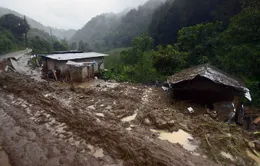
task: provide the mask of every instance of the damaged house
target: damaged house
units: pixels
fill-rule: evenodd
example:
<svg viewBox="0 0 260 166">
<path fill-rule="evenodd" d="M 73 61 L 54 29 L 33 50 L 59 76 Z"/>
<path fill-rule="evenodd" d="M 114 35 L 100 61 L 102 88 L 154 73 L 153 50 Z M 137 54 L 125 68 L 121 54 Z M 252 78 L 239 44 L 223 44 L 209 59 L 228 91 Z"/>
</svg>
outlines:
<svg viewBox="0 0 260 166">
<path fill-rule="evenodd" d="M 198 103 L 205 104 L 211 104 L 219 102 L 229 102 L 233 101 L 235 96 L 244 96 L 250 100 L 251 98 L 249 91 L 240 80 L 237 79 L 210 65 L 206 64 L 207 65 L 202 65 L 186 69 L 168 78 L 168 82 L 170 85 L 174 97 L 181 100 L 185 100 L 194 101 Z"/>
<path fill-rule="evenodd" d="M 104 69 L 104 57 L 109 55 L 93 52 L 60 52 L 62 53 L 58 53 L 46 55 L 40 55 L 43 59 L 43 71 L 44 75 L 48 77 L 52 76 L 53 78 L 57 80 L 61 80 L 77 82 L 82 82 L 90 78 L 94 78 L 95 75 L 99 73 L 99 71 Z"/>
</svg>

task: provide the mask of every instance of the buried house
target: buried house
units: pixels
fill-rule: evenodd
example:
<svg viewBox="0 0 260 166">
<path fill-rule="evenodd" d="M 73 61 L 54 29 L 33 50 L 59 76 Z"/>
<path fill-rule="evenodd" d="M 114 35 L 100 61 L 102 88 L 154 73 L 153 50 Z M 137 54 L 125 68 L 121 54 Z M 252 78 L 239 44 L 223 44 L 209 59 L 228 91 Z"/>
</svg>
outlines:
<svg viewBox="0 0 260 166">
<path fill-rule="evenodd" d="M 244 96 L 251 101 L 251 97 L 249 91 L 240 80 L 237 79 L 210 65 L 206 64 L 207 65 L 202 65 L 186 69 L 168 78 L 168 82 L 173 92 L 173 96 L 178 99 L 185 100 L 194 101 L 198 103 L 205 104 L 211 104 L 219 102 L 229 102 L 233 101 L 235 96 Z"/>
<path fill-rule="evenodd" d="M 62 53 L 58 53 L 46 55 L 40 55 L 43 59 L 43 73 L 48 77 L 53 76 L 53 78 L 57 80 L 60 79 L 68 81 L 78 82 L 82 82 L 90 78 L 94 78 L 95 75 L 99 73 L 99 71 L 104 69 L 104 57 L 109 55 L 93 52 L 60 52 Z"/>
</svg>

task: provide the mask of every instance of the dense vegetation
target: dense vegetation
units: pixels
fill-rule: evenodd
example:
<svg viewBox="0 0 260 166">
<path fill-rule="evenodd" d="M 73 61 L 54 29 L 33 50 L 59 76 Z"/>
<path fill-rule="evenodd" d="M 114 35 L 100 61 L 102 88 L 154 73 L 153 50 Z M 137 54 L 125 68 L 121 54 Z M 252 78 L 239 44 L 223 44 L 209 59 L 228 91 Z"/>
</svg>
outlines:
<svg viewBox="0 0 260 166">
<path fill-rule="evenodd" d="M 16 50 L 22 47 L 25 47 L 26 44 L 24 36 L 28 33 L 28 31 L 30 28 L 25 18 L 23 19 L 22 19 L 11 14 L 7 14 L 9 15 L 4 15 L 4 16 L 0 18 L 0 54 L 9 52 L 13 50 Z"/>
<path fill-rule="evenodd" d="M 42 25 L 42 24 L 35 20 L 31 18 L 27 17 L 28 24 L 29 24 L 32 29 L 37 29 L 45 32 L 46 33 L 50 33 L 51 30 L 52 34 L 52 35 L 56 36 L 59 39 L 64 39 L 64 38 L 68 40 L 75 34 L 76 30 L 70 29 L 71 30 L 66 30 L 54 28 Z M 25 17 L 21 14 L 6 8 L 0 7 L 0 17 L 7 14 L 12 14 L 18 17 L 22 18 Z"/>
<path fill-rule="evenodd" d="M 30 28 L 29 24 L 27 22 L 26 18 L 23 19 L 12 14 L 8 14 L 1 17 L 0 18 L 0 54 L 2 54 L 17 50 L 23 49 L 27 47 L 29 47 L 33 49 L 33 53 L 47 53 L 55 51 L 60 51 L 69 50 L 69 48 L 67 40 L 63 39 L 64 40 L 58 40 L 55 36 L 51 36 L 47 33 L 41 30 L 33 28 Z"/>
<path fill-rule="evenodd" d="M 121 81 L 141 82 L 145 83 L 158 80 L 165 80 L 166 77 L 182 69 L 192 66 L 206 63 L 210 63 L 226 71 L 243 79 L 252 92 L 253 100 L 253 104 L 259 105 L 260 101 L 260 94 L 257 86 L 260 79 L 260 71 L 259 67 L 260 61 L 260 9 L 258 1 L 246 3 L 238 14 L 234 16 L 232 16 L 228 22 L 222 22 L 221 19 L 213 22 L 204 22 L 194 25 L 186 27 L 182 27 L 177 33 L 176 42 L 166 45 L 169 42 L 168 39 L 160 45 L 153 49 L 155 47 L 153 38 L 146 34 L 137 37 L 132 40 L 132 48 L 122 51 L 119 59 L 118 57 L 116 63 L 107 62 L 111 65 L 108 67 L 109 71 L 105 73 L 107 77 Z"/>
<path fill-rule="evenodd" d="M 77 31 L 75 35 L 70 39 L 70 43 L 74 45 L 80 42 L 88 45 L 88 49 L 96 51 L 105 51 L 110 50 L 114 48 L 129 47 L 131 43 L 132 38 L 141 34 L 148 31 L 148 27 L 152 19 L 152 16 L 157 7 L 161 5 L 165 0 L 150 0 L 143 5 L 144 6 L 139 6 L 138 9 L 133 9 L 129 11 L 125 11 L 118 14 L 110 13 L 100 15 L 93 18 L 81 29 Z"/>
<path fill-rule="evenodd" d="M 164 5 L 157 9 L 154 15 L 151 23 L 149 27 L 149 32 L 154 39 L 156 44 L 173 44 L 176 40 L 178 36 L 178 32 L 182 27 L 186 27 L 194 25 L 201 23 L 214 22 L 218 20 L 223 22 L 224 27 L 229 24 L 229 19 L 233 16 L 240 12 L 241 8 L 241 0 L 181 0 L 168 0 Z"/>
</svg>

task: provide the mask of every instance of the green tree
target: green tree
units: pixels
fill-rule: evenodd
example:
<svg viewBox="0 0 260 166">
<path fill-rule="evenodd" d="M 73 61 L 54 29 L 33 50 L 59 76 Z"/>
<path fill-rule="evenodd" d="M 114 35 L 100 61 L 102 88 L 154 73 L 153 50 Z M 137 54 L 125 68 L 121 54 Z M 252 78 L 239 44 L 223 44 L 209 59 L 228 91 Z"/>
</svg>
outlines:
<svg viewBox="0 0 260 166">
<path fill-rule="evenodd" d="M 138 82 L 145 83 L 149 82 L 154 81 L 158 78 L 158 74 L 154 66 L 151 49 L 153 48 L 153 39 L 149 36 L 147 34 L 143 34 L 143 35 L 137 37 L 132 40 L 132 46 L 130 49 L 122 51 L 120 55 L 120 59 L 121 63 L 116 67 L 118 68 L 112 69 L 113 74 L 110 73 L 110 76 L 115 79 L 119 81 L 125 81 Z"/>
<path fill-rule="evenodd" d="M 64 39 L 60 41 L 55 41 L 53 45 L 53 50 L 56 51 L 65 51 L 69 50 L 68 43 L 66 40 L 67 39 Z"/>
<path fill-rule="evenodd" d="M 30 28 L 30 27 L 27 22 L 27 21 L 23 19 L 12 14 L 8 14 L 3 16 L 0 18 L 0 27 L 2 27 L 11 31 L 14 35 L 22 40 L 23 39 L 23 35 L 27 33 Z"/>
<path fill-rule="evenodd" d="M 17 49 L 18 46 L 17 45 L 16 39 L 12 34 L 11 32 L 0 27 L 0 54 L 1 54 L 7 53 L 13 50 Z"/>
<path fill-rule="evenodd" d="M 74 42 L 72 43 L 71 43 L 69 48 L 72 50 L 77 50 L 77 44 L 78 43 Z"/>
<path fill-rule="evenodd" d="M 245 76 L 249 78 L 254 79 L 260 80 L 260 70 L 258 66 L 260 63 L 260 12 L 259 8 L 251 7 L 247 7 L 249 8 L 244 9 L 240 14 L 232 18 L 231 23 L 227 29 L 222 33 L 221 38 L 222 46 L 220 50 L 221 58 L 223 63 L 222 66 L 227 70 L 240 76 Z"/>
<path fill-rule="evenodd" d="M 140 36 L 136 37 L 132 40 L 132 45 L 133 49 L 137 50 L 141 50 L 139 51 L 144 52 L 152 49 L 153 47 L 154 42 L 152 38 L 146 33 L 144 33 Z"/>
<path fill-rule="evenodd" d="M 200 24 L 193 26 L 182 28 L 178 33 L 179 36 L 176 45 L 179 49 L 181 52 L 185 52 L 187 55 L 187 61 L 188 65 L 196 65 L 211 62 L 215 62 L 217 59 L 217 51 L 218 37 L 220 33 L 222 30 L 222 24 L 221 22 L 218 22 L 214 23 L 210 23 Z"/>
<path fill-rule="evenodd" d="M 164 47 L 160 45 L 159 45 L 157 49 L 157 51 L 153 51 L 152 56 L 153 56 L 154 66 L 158 72 L 162 75 L 167 76 L 171 75 L 187 66 L 186 60 L 187 56 L 186 53 L 182 52 L 181 52 L 175 47 L 171 45 Z"/>
<path fill-rule="evenodd" d="M 81 39 L 78 44 L 78 50 L 82 51 L 87 52 L 91 51 L 90 48 L 89 44 L 87 42 L 83 42 Z"/>
<path fill-rule="evenodd" d="M 33 49 L 33 53 L 35 54 L 42 53 L 50 53 L 52 50 L 51 43 L 48 41 L 39 37 L 40 36 L 37 36 L 29 40 L 30 47 Z"/>
<path fill-rule="evenodd" d="M 121 52 L 121 55 L 123 63 L 128 65 L 132 65 L 132 66 L 139 62 L 142 57 L 142 53 L 151 50 L 153 47 L 153 39 L 146 33 L 145 33 L 140 36 L 136 37 L 132 40 L 132 48 Z"/>
</svg>

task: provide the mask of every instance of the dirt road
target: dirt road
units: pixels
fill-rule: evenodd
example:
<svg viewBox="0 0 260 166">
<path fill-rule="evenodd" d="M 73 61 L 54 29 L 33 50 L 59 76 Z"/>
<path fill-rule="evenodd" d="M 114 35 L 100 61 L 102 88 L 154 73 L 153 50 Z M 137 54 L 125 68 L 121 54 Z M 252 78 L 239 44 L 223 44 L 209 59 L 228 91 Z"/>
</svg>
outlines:
<svg viewBox="0 0 260 166">
<path fill-rule="evenodd" d="M 46 83 L 39 83 L 26 76 L 22 76 L 14 73 L 1 73 L 0 78 L 0 117 L 1 137 L 2 146 L 9 156 L 12 165 L 49 165 L 152 165 L 160 165 L 164 166 L 169 165 L 217 165 L 215 162 L 201 156 L 193 155 L 179 145 L 158 139 L 158 137 L 144 126 L 135 127 L 131 130 L 126 129 L 130 126 L 130 121 L 122 121 L 123 118 L 133 114 L 144 108 L 148 101 L 148 96 L 149 90 L 137 86 L 110 84 L 101 87 L 77 88 L 75 92 L 70 91 L 69 88 Z"/>
</svg>

